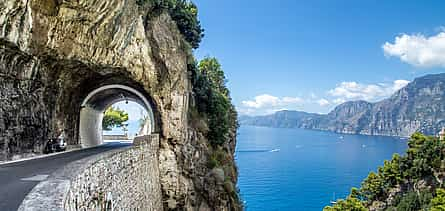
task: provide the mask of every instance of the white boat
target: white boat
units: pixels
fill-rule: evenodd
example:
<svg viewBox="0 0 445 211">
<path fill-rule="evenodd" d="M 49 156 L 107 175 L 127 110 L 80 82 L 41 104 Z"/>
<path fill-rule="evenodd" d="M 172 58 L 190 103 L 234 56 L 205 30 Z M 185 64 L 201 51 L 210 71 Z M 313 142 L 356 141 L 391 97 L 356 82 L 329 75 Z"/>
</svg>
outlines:
<svg viewBox="0 0 445 211">
<path fill-rule="evenodd" d="M 335 191 L 333 194 L 333 200 L 330 201 L 331 204 L 334 205 L 337 203 L 335 199 Z"/>
<path fill-rule="evenodd" d="M 279 149 L 274 149 L 269 152 L 277 152 L 281 150 Z"/>
</svg>

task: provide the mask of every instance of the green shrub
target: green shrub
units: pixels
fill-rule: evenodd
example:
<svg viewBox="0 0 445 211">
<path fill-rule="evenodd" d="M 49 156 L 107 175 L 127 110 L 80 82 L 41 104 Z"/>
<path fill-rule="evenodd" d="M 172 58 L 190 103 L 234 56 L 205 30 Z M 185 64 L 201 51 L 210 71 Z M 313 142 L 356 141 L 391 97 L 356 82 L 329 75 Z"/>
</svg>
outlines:
<svg viewBox="0 0 445 211">
<path fill-rule="evenodd" d="M 335 205 L 331 206 L 328 206 L 323 209 L 323 211 L 367 211 L 368 209 L 364 207 L 364 206 L 361 201 L 355 198 L 349 197 L 345 200 L 338 200 Z"/>
<path fill-rule="evenodd" d="M 384 182 L 380 174 L 377 174 L 373 172 L 371 172 L 362 184 L 361 190 L 360 191 L 363 196 L 363 199 L 371 201 L 373 200 L 377 200 L 382 197 L 380 196 L 382 195 L 384 190 L 383 186 L 383 182 Z"/>
<path fill-rule="evenodd" d="M 230 167 L 232 166 L 232 162 L 231 158 L 228 153 L 227 153 L 222 149 L 219 146 L 216 150 L 215 148 L 210 156 L 210 157 L 208 165 L 209 168 L 219 167 L 223 166 L 226 167 Z"/>
<path fill-rule="evenodd" d="M 210 169 L 212 169 L 216 167 L 219 167 L 220 165 L 220 164 L 216 158 L 212 157 L 210 157 L 210 159 L 208 161 L 207 167 Z"/>
<path fill-rule="evenodd" d="M 226 86 L 226 81 L 223 70 L 222 70 L 220 65 L 216 58 L 205 58 L 198 64 L 190 64 L 189 69 L 192 73 L 193 92 L 195 96 L 196 106 L 200 114 L 207 119 L 208 129 L 207 138 L 213 146 L 222 146 L 229 138 L 230 129 L 236 127 L 236 119 L 237 117 L 235 109 L 231 103 L 229 92 Z"/>
<path fill-rule="evenodd" d="M 418 193 L 414 191 L 407 192 L 409 193 L 404 194 L 397 204 L 396 209 L 397 210 L 415 211 L 420 210 L 429 210 L 429 204 L 432 198 L 432 194 L 428 191 L 424 190 L 425 191 L 421 191 L 418 195 Z"/>
<path fill-rule="evenodd" d="M 442 189 L 440 188 L 436 190 L 436 197 L 434 197 L 431 201 L 430 205 L 431 207 L 431 211 L 445 211 L 445 189 Z"/>
<path fill-rule="evenodd" d="M 399 194 L 387 209 L 390 210 L 429 210 L 430 204 L 432 209 L 439 210 L 443 209 L 445 211 L 445 191 L 438 190 L 436 198 L 432 199 L 433 197 L 434 187 L 440 187 L 441 184 L 434 180 L 427 180 L 433 175 L 438 172 L 444 172 L 445 148 L 445 142 L 433 137 L 426 136 L 420 133 L 414 133 L 411 137 L 408 143 L 408 147 L 406 156 L 402 156 L 395 154 L 391 160 L 385 161 L 383 166 L 378 168 L 377 173 L 371 172 L 363 182 L 360 189 L 353 189 L 349 197 L 356 198 L 368 206 L 374 201 L 385 201 L 391 190 L 404 187 L 403 192 Z M 413 188 L 420 180 L 432 182 L 432 190 L 414 190 Z"/>
</svg>

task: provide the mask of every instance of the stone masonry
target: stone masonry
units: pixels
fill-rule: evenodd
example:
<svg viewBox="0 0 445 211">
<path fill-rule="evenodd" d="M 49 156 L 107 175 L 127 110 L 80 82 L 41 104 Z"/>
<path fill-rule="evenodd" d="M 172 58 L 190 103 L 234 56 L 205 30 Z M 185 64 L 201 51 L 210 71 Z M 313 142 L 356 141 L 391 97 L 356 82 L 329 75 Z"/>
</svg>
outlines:
<svg viewBox="0 0 445 211">
<path fill-rule="evenodd" d="M 136 138 L 134 146 L 105 153 L 100 155 L 89 157 L 71 164 L 54 174 L 47 180 L 36 186 L 24 200 L 19 210 L 23 211 L 64 210 L 72 211 L 79 210 L 143 210 L 152 211 L 163 210 L 161 189 L 159 181 L 158 153 L 159 147 L 159 136 L 156 134 Z"/>
</svg>

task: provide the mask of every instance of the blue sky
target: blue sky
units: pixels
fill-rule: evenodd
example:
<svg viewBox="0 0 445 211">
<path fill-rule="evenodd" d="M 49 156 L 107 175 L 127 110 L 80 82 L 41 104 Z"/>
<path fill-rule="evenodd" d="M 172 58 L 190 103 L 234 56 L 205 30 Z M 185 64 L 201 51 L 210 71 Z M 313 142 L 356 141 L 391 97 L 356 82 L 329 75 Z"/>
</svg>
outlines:
<svg viewBox="0 0 445 211">
<path fill-rule="evenodd" d="M 147 112 L 144 107 L 143 107 L 137 103 L 129 100 L 127 104 L 125 101 L 121 101 L 114 104 L 111 106 L 125 110 L 128 114 L 129 115 L 129 119 L 127 122 L 128 126 L 127 127 L 128 130 L 127 133 L 129 137 L 133 137 L 136 133 L 138 133 L 140 129 L 140 125 L 139 121 L 142 117 L 147 116 Z M 124 134 L 124 131 L 120 128 L 114 128 L 110 131 L 103 131 L 104 135 L 109 135 Z"/>
<path fill-rule="evenodd" d="M 256 0 L 226 0 L 222 1 L 194 0 L 198 6 L 200 19 L 205 32 L 205 37 L 195 54 L 198 59 L 208 56 L 216 57 L 220 60 L 229 81 L 228 85 L 234 102 L 241 114 L 260 115 L 283 109 L 301 110 L 311 112 L 326 113 L 341 102 L 362 99 L 370 101 L 376 101 L 386 97 L 416 77 L 431 73 L 443 72 L 445 64 L 445 32 L 443 35 L 445 1 L 371 0 L 313 0 L 309 1 L 287 0 L 276 1 Z"/>
</svg>

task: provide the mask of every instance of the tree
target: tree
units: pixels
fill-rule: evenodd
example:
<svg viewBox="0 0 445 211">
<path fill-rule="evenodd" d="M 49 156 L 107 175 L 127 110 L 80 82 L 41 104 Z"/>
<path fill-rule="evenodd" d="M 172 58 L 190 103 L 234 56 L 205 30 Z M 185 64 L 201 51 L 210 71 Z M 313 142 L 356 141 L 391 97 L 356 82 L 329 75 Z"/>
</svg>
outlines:
<svg viewBox="0 0 445 211">
<path fill-rule="evenodd" d="M 431 177 L 445 170 L 445 142 L 437 140 L 437 137 L 426 136 L 420 133 L 414 133 L 411 137 L 408 144 L 407 154 L 402 156 L 395 154 L 391 160 L 385 161 L 383 166 L 378 169 L 377 173 L 371 172 L 362 184 L 360 189 L 355 189 L 351 190 L 350 198 L 356 198 L 361 201 L 364 205 L 369 206 L 375 201 L 385 201 L 392 191 L 399 191 L 392 202 L 387 205 L 388 210 L 432 210 L 437 211 L 441 210 L 445 211 L 445 189 L 438 189 L 434 199 L 433 194 L 434 189 L 414 189 L 413 185 L 421 180 L 425 181 L 429 181 Z M 436 180 L 431 180 L 431 187 L 441 187 L 437 181 L 441 178 L 436 178 Z"/>
<path fill-rule="evenodd" d="M 207 57 L 194 66 L 190 64 L 189 68 L 194 76 L 193 79 L 193 90 L 199 113 L 206 117 L 209 130 L 207 134 L 207 137 L 212 145 L 222 145 L 228 138 L 229 132 L 232 127 L 236 127 L 236 123 L 237 115 L 235 109 L 231 103 L 229 92 L 226 86 L 226 79 L 223 71 L 219 63 L 216 58 Z"/>
<path fill-rule="evenodd" d="M 202 28 L 198 19 L 198 9 L 196 5 L 192 2 L 187 0 L 176 0 L 176 6 L 169 8 L 169 12 L 172 19 L 176 21 L 179 30 L 184 37 L 187 42 L 194 48 L 198 48 L 201 41 L 204 36 L 204 31 Z"/>
<path fill-rule="evenodd" d="M 110 106 L 105 112 L 102 123 L 102 129 L 108 131 L 115 127 L 122 127 L 124 122 L 128 121 L 128 113 L 125 112 L 125 111 L 118 108 L 114 108 L 113 106 Z"/>
<path fill-rule="evenodd" d="M 175 21 L 178 28 L 184 38 L 194 49 L 198 48 L 201 41 L 204 36 L 204 30 L 201 26 L 200 22 L 198 18 L 198 8 L 192 1 L 188 0 L 137 0 L 137 4 L 142 5 L 148 3 L 151 5 L 151 9 L 148 15 L 158 15 L 164 12 L 168 13 L 173 20 Z"/>
<path fill-rule="evenodd" d="M 431 204 L 431 211 L 445 211 L 445 189 L 442 189 L 440 188 L 436 190 L 436 197 L 434 197 L 431 201 L 430 206 Z"/>
<path fill-rule="evenodd" d="M 387 186 L 385 190 L 389 190 L 390 188 L 395 186 L 401 182 L 402 180 L 402 174 L 400 170 L 400 155 L 398 154 L 394 154 L 392 158 L 393 159 L 389 161 L 385 159 L 383 167 L 379 167 L 379 174 L 382 175 L 384 181 L 385 179 L 385 186 Z"/>
<path fill-rule="evenodd" d="M 365 199 L 371 201 L 377 199 L 382 196 L 383 190 L 383 186 L 384 182 L 380 176 L 380 175 L 373 172 L 371 172 L 362 184 L 361 191 Z"/>
<path fill-rule="evenodd" d="M 211 98 L 211 113 L 208 115 L 209 119 L 209 126 L 210 130 L 208 134 L 208 138 L 213 142 L 211 143 L 218 145 L 222 145 L 227 139 L 229 129 L 230 125 L 229 115 L 230 103 L 225 96 L 218 92 L 213 92 Z"/>
<path fill-rule="evenodd" d="M 212 85 L 214 89 L 215 89 L 221 93 L 225 96 L 229 96 L 229 92 L 226 86 L 227 80 L 222 69 L 220 64 L 216 58 L 212 57 L 207 57 L 200 61 L 199 65 L 199 69 L 201 73 L 206 75 L 211 82 Z"/>
<path fill-rule="evenodd" d="M 323 209 L 323 211 L 367 211 L 368 209 L 364 207 L 364 206 L 361 201 L 355 198 L 349 197 L 345 200 L 338 200 L 335 205 L 331 206 L 328 206 Z"/>
<path fill-rule="evenodd" d="M 408 143 L 409 148 L 408 149 L 407 151 L 408 155 L 412 155 L 416 153 L 426 141 L 428 141 L 432 139 L 431 137 L 426 136 L 423 134 L 419 132 L 415 132 L 411 137 Z"/>
</svg>

